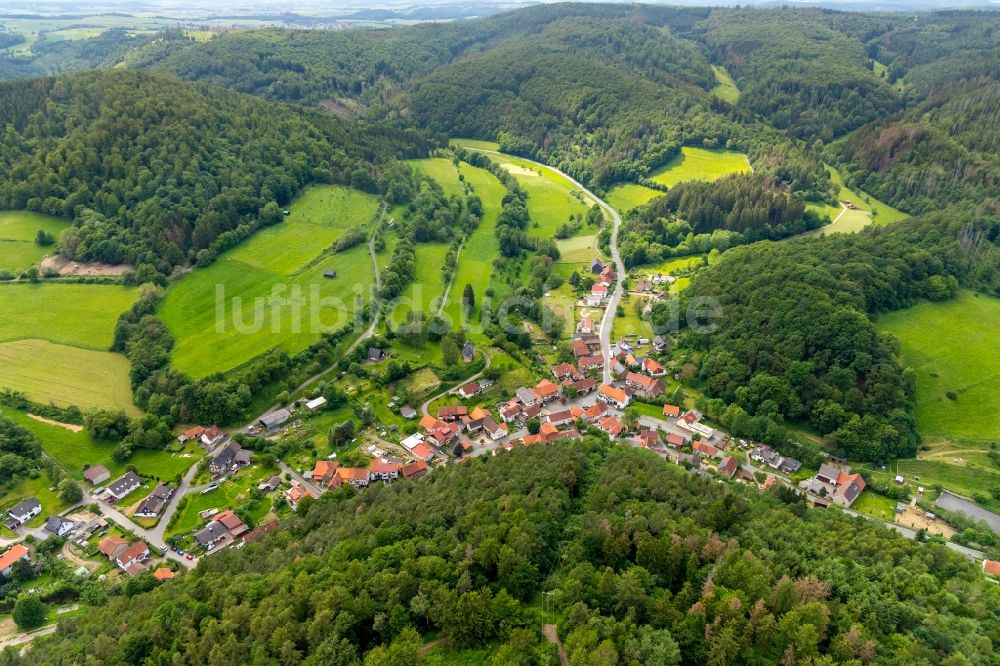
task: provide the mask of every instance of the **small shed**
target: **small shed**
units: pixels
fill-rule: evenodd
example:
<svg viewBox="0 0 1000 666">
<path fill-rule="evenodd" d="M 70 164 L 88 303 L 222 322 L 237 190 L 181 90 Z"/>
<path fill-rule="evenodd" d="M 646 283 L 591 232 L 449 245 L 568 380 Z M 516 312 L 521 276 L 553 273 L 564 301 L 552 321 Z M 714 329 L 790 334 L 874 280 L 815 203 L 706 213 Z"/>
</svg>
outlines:
<svg viewBox="0 0 1000 666">
<path fill-rule="evenodd" d="M 337 277 L 337 271 L 329 269 L 324 271 L 323 276 L 328 279 L 333 279 Z"/>
</svg>

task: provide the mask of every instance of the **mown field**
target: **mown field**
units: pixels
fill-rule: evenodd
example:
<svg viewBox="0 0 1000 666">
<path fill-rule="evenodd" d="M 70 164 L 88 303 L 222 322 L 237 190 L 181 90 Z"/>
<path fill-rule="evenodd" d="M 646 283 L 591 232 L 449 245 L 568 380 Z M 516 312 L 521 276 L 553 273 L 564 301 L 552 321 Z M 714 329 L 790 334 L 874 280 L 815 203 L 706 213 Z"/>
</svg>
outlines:
<svg viewBox="0 0 1000 666">
<path fill-rule="evenodd" d="M 666 186 L 671 187 L 681 182 L 693 180 L 712 181 L 734 173 L 749 172 L 750 166 L 746 154 L 727 150 L 683 147 L 681 154 L 671 160 L 662 167 L 653 172 L 651 179 Z"/>
<path fill-rule="evenodd" d="M 81 408 L 122 409 L 131 413 L 139 413 L 132 401 L 128 360 L 119 354 L 56 344 L 43 340 L 18 340 L 0 344 L 0 387 L 22 392 L 32 401 L 42 404 L 54 404 L 61 407 L 74 405 Z"/>
<path fill-rule="evenodd" d="M 195 378 L 229 370 L 272 348 L 280 347 L 291 353 L 299 352 L 321 336 L 350 323 L 359 305 L 370 302 L 374 275 L 366 244 L 362 244 L 342 253 L 329 254 L 332 244 L 348 229 L 370 223 L 378 211 L 378 200 L 374 196 L 339 186 L 316 186 L 306 191 L 290 206 L 290 213 L 281 224 L 262 230 L 207 268 L 196 270 L 169 288 L 160 308 L 160 314 L 178 340 L 173 355 L 173 366 Z M 336 270 L 336 279 L 323 278 L 324 270 Z"/>
<path fill-rule="evenodd" d="M 25 339 L 42 339 L 57 343 L 97 350 L 107 350 L 113 342 L 114 328 L 119 315 L 131 306 L 136 296 L 136 289 L 114 285 L 38 283 L 0 284 L 0 342 Z"/>
<path fill-rule="evenodd" d="M 924 440 L 917 460 L 900 460 L 898 466 L 900 474 L 919 477 L 926 486 L 938 484 L 965 495 L 989 495 L 1000 486 L 1000 469 L 986 455 L 994 442 L 1000 442 L 1000 357 L 995 352 L 997 327 L 1000 323 L 1000 300 L 964 291 L 955 300 L 939 303 L 923 302 L 911 308 L 881 316 L 877 322 L 880 331 L 894 335 L 901 342 L 902 364 L 915 368 L 917 396 L 916 415 L 917 427 Z"/>
<path fill-rule="evenodd" d="M 31 211 L 0 211 L 0 271 L 7 271 L 16 275 L 33 265 L 35 265 L 44 257 L 55 252 L 54 246 L 43 247 L 36 244 L 35 239 L 39 230 L 43 230 L 58 239 L 70 223 L 65 220 Z"/>
</svg>

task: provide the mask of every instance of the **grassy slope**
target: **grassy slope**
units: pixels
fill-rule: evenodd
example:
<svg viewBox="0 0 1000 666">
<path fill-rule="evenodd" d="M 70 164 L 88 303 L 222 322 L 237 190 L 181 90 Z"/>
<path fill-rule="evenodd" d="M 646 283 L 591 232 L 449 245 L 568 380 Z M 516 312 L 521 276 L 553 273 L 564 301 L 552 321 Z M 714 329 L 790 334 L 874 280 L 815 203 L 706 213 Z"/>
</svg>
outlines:
<svg viewBox="0 0 1000 666">
<path fill-rule="evenodd" d="M 827 166 L 831 174 L 831 180 L 838 189 L 837 197 L 839 201 L 851 201 L 857 208 L 844 210 L 839 206 L 824 206 L 809 204 L 809 208 L 818 212 L 827 214 L 833 223 L 810 233 L 825 235 L 832 233 L 853 233 L 871 224 L 886 225 L 894 223 L 909 217 L 906 213 L 900 211 L 860 190 L 852 190 L 845 185 L 841 175 L 837 169 Z"/>
<path fill-rule="evenodd" d="M 69 225 L 67 221 L 43 214 L 26 211 L 0 211 L 0 271 L 5 270 L 16 274 L 39 262 L 43 257 L 54 252 L 54 247 L 40 247 L 34 241 L 39 230 L 44 230 L 58 238 Z"/>
<path fill-rule="evenodd" d="M 726 150 L 683 147 L 681 154 L 670 161 L 651 175 L 652 180 L 670 187 L 685 181 L 694 180 L 713 181 L 730 174 L 746 172 L 751 169 L 746 154 Z"/>
<path fill-rule="evenodd" d="M 990 493 L 1000 486 L 1000 470 L 993 466 L 986 455 L 990 442 L 1000 441 L 1000 420 L 997 409 L 1000 399 L 1000 359 L 995 352 L 995 332 L 1000 320 L 1000 300 L 963 291 L 958 298 L 944 303 L 921 303 L 915 307 L 881 316 L 877 323 L 880 331 L 890 333 L 901 340 L 903 364 L 916 369 L 917 397 L 916 418 L 919 432 L 924 436 L 924 444 L 917 460 L 900 460 L 898 466 L 899 472 L 909 477 L 920 476 L 921 482 L 927 485 L 939 484 L 963 494 Z M 957 400 L 951 400 L 944 395 L 951 390 L 957 394 Z"/>
<path fill-rule="evenodd" d="M 608 192 L 605 198 L 608 203 L 617 210 L 622 213 L 644 204 L 656 197 L 661 195 L 662 193 L 656 190 L 633 183 L 621 183 L 611 188 Z"/>
<path fill-rule="evenodd" d="M 74 405 L 83 408 L 124 409 L 132 413 L 139 413 L 132 401 L 128 360 L 122 355 L 54 344 L 43 340 L 19 340 L 0 344 L 0 386 L 25 393 L 30 400 L 43 404 L 51 403 L 63 407 Z"/>
<path fill-rule="evenodd" d="M 737 86 L 725 68 L 720 65 L 713 65 L 712 68 L 718 83 L 709 93 L 730 104 L 735 104 L 739 101 L 740 92 Z"/>
<path fill-rule="evenodd" d="M 352 320 L 358 298 L 367 303 L 374 279 L 370 258 L 364 245 L 317 260 L 347 229 L 370 222 L 378 208 L 376 197 L 338 186 L 320 186 L 309 189 L 293 203 L 283 223 L 263 230 L 233 250 L 221 256 L 212 266 L 192 272 L 169 289 L 159 312 L 177 338 L 173 361 L 176 368 L 196 377 L 233 368 L 276 346 L 293 353 L 304 349 L 326 331 L 336 330 Z M 225 317 L 217 317 L 217 292 L 224 290 Z M 324 270 L 335 269 L 339 277 L 331 281 L 322 277 Z M 297 315 L 288 298 L 305 300 Z M 282 300 L 280 307 L 269 302 L 272 295 Z"/>
<path fill-rule="evenodd" d="M 112 285 L 65 284 L 46 283 L 0 284 L 0 342 L 23 339 L 44 339 L 52 342 L 97 350 L 107 350 L 112 343 L 115 324 L 119 315 L 131 306 L 136 296 L 136 289 Z"/>
</svg>

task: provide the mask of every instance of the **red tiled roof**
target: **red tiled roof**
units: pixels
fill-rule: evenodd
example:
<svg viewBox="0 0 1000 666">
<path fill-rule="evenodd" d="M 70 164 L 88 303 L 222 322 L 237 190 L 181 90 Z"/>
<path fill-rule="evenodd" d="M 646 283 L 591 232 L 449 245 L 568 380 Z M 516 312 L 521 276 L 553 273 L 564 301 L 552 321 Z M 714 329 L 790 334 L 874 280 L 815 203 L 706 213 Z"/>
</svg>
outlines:
<svg viewBox="0 0 1000 666">
<path fill-rule="evenodd" d="M 680 407 L 673 405 L 665 404 L 663 407 L 663 413 L 665 416 L 676 417 L 680 416 Z"/>
<path fill-rule="evenodd" d="M 338 477 L 345 481 L 369 480 L 369 470 L 364 468 L 350 468 L 342 467 L 337 470 Z M 417 446 L 414 450 L 420 446 L 427 446 L 422 444 Z"/>
<path fill-rule="evenodd" d="M 102 540 L 99 545 L 99 549 L 101 553 L 110 558 L 119 547 L 123 545 L 127 545 L 127 541 L 121 537 L 115 536 L 109 536 Z"/>
<path fill-rule="evenodd" d="M 984 572 L 989 575 L 996 576 L 1000 576 L 1000 561 L 988 560 L 984 560 L 983 565 Z"/>
<path fill-rule="evenodd" d="M 558 385 L 546 379 L 544 379 L 533 389 L 536 395 L 540 398 L 548 397 L 558 395 L 560 389 Z"/>
<path fill-rule="evenodd" d="M 188 430 L 183 433 L 183 436 L 187 439 L 193 439 L 199 437 L 206 432 L 204 427 L 199 426 L 195 426 Z"/>
<path fill-rule="evenodd" d="M 223 525 L 229 531 L 239 530 L 241 527 L 245 527 L 242 521 L 230 508 L 217 514 L 213 518 L 213 520 Z"/>
<path fill-rule="evenodd" d="M 144 541 L 137 541 L 117 557 L 117 561 L 122 564 L 141 557 L 148 553 L 148 547 Z"/>
<path fill-rule="evenodd" d="M 393 473 L 399 473 L 401 467 L 401 463 L 395 463 L 387 462 L 381 459 L 374 459 L 370 465 L 371 472 L 380 474 Z"/>
<path fill-rule="evenodd" d="M 687 441 L 687 438 L 677 434 L 671 433 L 666 435 L 666 440 L 669 445 L 675 446 L 679 447 L 684 445 Z"/>
<path fill-rule="evenodd" d="M 405 466 L 402 471 L 404 477 L 409 478 L 420 473 L 425 473 L 429 469 L 426 463 L 422 460 L 418 460 Z"/>
<path fill-rule="evenodd" d="M 166 567 L 160 567 L 155 570 L 153 574 L 154 578 L 163 581 L 169 580 L 173 579 L 176 575 L 172 570 Z"/>
<path fill-rule="evenodd" d="M 22 544 L 19 543 L 12 546 L 0 556 L 0 571 L 5 570 L 19 560 L 29 553 L 28 549 Z"/>
<path fill-rule="evenodd" d="M 599 392 L 617 402 L 621 403 L 626 402 L 628 396 L 625 392 L 610 385 L 605 384 L 600 387 Z"/>
</svg>

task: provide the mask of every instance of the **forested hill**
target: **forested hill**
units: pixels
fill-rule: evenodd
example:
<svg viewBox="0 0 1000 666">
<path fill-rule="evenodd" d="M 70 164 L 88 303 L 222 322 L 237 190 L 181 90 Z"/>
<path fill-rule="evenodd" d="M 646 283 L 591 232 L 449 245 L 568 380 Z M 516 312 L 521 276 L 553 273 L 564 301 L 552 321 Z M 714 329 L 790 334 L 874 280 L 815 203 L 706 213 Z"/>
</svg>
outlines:
<svg viewBox="0 0 1000 666">
<path fill-rule="evenodd" d="M 163 664 L 418 664 L 424 636 L 440 635 L 453 650 L 484 646 L 492 655 L 491 664 L 553 664 L 555 651 L 540 635 L 542 621 L 557 621 L 571 664 L 868 664 L 995 664 L 1000 636 L 1000 589 L 943 545 L 911 542 L 872 523 L 836 512 L 807 511 L 801 499 L 778 486 L 763 497 L 746 488 L 707 481 L 668 464 L 649 452 L 605 445 L 587 437 L 583 442 L 524 448 L 443 468 L 421 481 L 332 493 L 304 506 L 286 528 L 252 544 L 204 559 L 196 570 L 148 592 L 149 573 L 123 584 L 101 607 L 62 622 L 53 637 L 36 641 L 24 656 L 4 653 L 4 663 Z"/>
<path fill-rule="evenodd" d="M 0 142 L 0 208 L 27 209 L 74 218 L 78 225 L 63 237 L 61 251 L 73 259 L 131 263 L 143 269 L 144 279 L 196 259 L 201 252 L 213 253 L 236 244 L 259 226 L 281 220 L 280 208 L 310 181 L 352 183 L 370 189 L 375 187 L 376 164 L 399 157 L 412 157 L 427 153 L 427 137 L 419 131 L 357 126 L 320 111 L 261 99 L 160 74 L 122 70 L 104 70 L 65 75 L 58 78 L 0 83 L 0 126 L 6 127 Z"/>
</svg>

